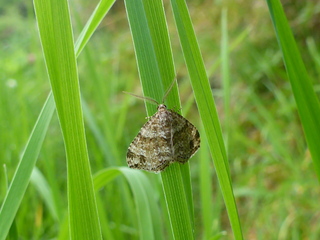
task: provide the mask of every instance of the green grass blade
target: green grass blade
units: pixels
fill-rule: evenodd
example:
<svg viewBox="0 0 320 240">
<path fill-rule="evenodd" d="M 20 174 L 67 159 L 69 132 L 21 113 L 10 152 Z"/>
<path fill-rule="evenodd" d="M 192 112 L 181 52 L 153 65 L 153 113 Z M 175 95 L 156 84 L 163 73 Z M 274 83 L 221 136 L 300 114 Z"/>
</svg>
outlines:
<svg viewBox="0 0 320 240">
<path fill-rule="evenodd" d="M 229 52 L 228 45 L 229 47 L 228 40 L 227 15 L 227 11 L 225 8 L 222 12 L 221 19 L 221 30 L 222 34 L 221 39 L 221 63 L 222 61 L 221 67 L 222 81 L 223 87 L 224 103 L 225 119 L 224 123 L 225 135 L 225 144 L 227 149 L 226 152 L 228 153 L 229 146 L 228 141 L 229 143 L 229 137 L 231 124 L 230 123 L 231 117 L 230 100 L 231 96 L 230 87 L 229 64 L 229 58 L 228 54 Z"/>
<path fill-rule="evenodd" d="M 199 151 L 201 156 L 200 159 L 199 175 L 200 183 L 199 187 L 201 196 L 201 212 L 203 231 L 203 239 L 210 239 L 213 233 L 212 230 L 213 230 L 212 223 L 214 222 L 213 215 L 213 209 L 212 198 L 213 194 L 212 189 L 213 189 L 212 184 L 212 178 L 210 172 L 210 168 L 208 167 L 210 163 L 210 159 L 208 157 L 209 155 L 207 146 L 202 146 Z M 206 142 L 206 137 L 202 134 L 201 134 L 202 138 L 202 142 Z M 201 133 L 204 133 L 202 130 Z"/>
<path fill-rule="evenodd" d="M 94 175 L 94 185 L 95 191 L 97 191 L 113 180 L 120 175 L 121 175 L 121 172 L 116 168 L 107 168 L 98 172 Z"/>
<path fill-rule="evenodd" d="M 320 150 L 319 146 L 320 140 L 320 106 L 319 101 L 315 93 L 310 79 L 308 75 L 290 28 L 282 8 L 280 1 L 276 0 L 267 0 L 268 5 L 271 17 L 282 53 L 287 72 L 292 88 L 301 121 L 313 161 L 318 178 L 320 181 Z"/>
<path fill-rule="evenodd" d="M 308 51 L 310 54 L 312 58 L 315 63 L 317 75 L 319 76 L 320 74 L 320 57 L 317 44 L 316 45 L 315 39 L 311 38 L 307 38 L 306 43 L 307 43 Z M 319 85 L 316 90 L 315 88 L 316 92 L 320 91 L 319 90 Z"/>
<path fill-rule="evenodd" d="M 138 217 L 140 234 L 139 238 L 146 240 L 151 240 L 155 239 L 154 228 L 159 226 L 153 226 L 153 222 L 152 220 L 151 213 L 156 209 L 151 209 L 148 199 L 147 194 L 152 194 L 152 188 L 145 189 L 143 182 L 148 182 L 148 180 L 142 172 L 138 171 L 134 171 L 131 169 L 125 168 L 121 168 L 121 171 L 127 179 L 128 183 L 129 183 L 134 195 L 135 205 L 136 203 Z"/>
<path fill-rule="evenodd" d="M 165 197 L 170 218 L 170 222 L 172 227 L 173 233 L 175 239 L 194 239 L 193 224 L 193 219 L 191 218 L 194 214 L 190 212 L 190 206 L 188 205 L 191 200 L 188 201 L 188 194 L 185 189 L 183 173 L 180 168 L 179 164 L 172 164 L 168 169 L 161 174 L 162 181 L 165 194 Z"/>
<path fill-rule="evenodd" d="M 135 48 L 141 82 L 142 84 L 144 95 L 155 99 L 160 103 L 165 91 L 173 80 L 174 72 L 171 49 L 168 37 L 168 33 L 164 16 L 163 7 L 161 1 L 153 1 L 152 5 L 146 1 L 126 1 L 126 8 Z M 189 169 L 189 164 L 182 165 L 174 164 L 161 173 L 163 187 L 173 232 L 176 239 L 193 239 L 193 203 L 192 199 Z M 174 87 L 168 97 L 167 104 L 169 108 L 175 106 L 180 106 L 178 95 L 176 87 Z M 153 114 L 156 110 L 155 106 L 146 102 L 147 111 L 149 116 Z"/>
<path fill-rule="evenodd" d="M 113 153 L 116 151 L 112 151 L 112 147 L 106 140 L 101 130 L 96 122 L 96 120 L 90 110 L 85 101 L 83 99 L 82 104 L 83 110 L 87 125 L 90 130 L 95 137 L 98 145 L 99 145 L 103 152 L 105 158 L 109 167 L 110 166 L 116 165 L 116 161 L 115 160 L 117 156 Z"/>
<path fill-rule="evenodd" d="M 75 44 L 76 54 L 76 56 L 80 56 L 79 55 L 100 23 L 103 19 L 112 6 L 114 4 L 115 0 L 101 0 L 95 9 L 85 26 L 79 36 Z"/>
<path fill-rule="evenodd" d="M 216 170 L 221 189 L 227 209 L 231 225 L 236 239 L 242 239 L 242 232 L 236 205 L 233 193 L 229 171 L 229 166 L 227 158 L 220 125 L 214 101 L 202 58 L 190 17 L 184 0 L 171 0 L 172 7 L 178 31 L 182 48 L 194 91 L 195 97 L 199 111 L 204 127 L 208 141 L 210 151 L 213 157 Z"/>
<path fill-rule="evenodd" d="M 50 92 L 47 100 L 44 105 L 32 132 L 31 134 L 24 153 L 17 168 L 16 173 L 8 190 L 0 211 L 0 227 L 3 231 L 0 231 L 0 239 L 4 239 L 13 220 L 19 207 L 29 181 L 31 176 L 31 172 L 36 162 L 47 129 L 55 108 L 53 97 Z M 98 25 L 97 23 L 99 18 L 103 15 L 104 16 L 110 8 L 114 1 L 102 1 L 96 9 L 95 13 L 99 13 L 99 17 L 93 15 L 90 19 L 90 27 L 88 23 L 85 30 L 90 32 L 88 33 L 84 31 L 81 33 L 82 38 L 77 41 L 77 52 L 79 53 L 85 45 L 92 33 Z M 49 200 L 48 206 L 54 216 L 57 215 L 53 209 L 52 203 L 50 199 L 46 199 Z M 104 13 L 100 12 L 102 8 L 106 12 Z M 107 6 L 109 3 L 110 7 Z"/>
<path fill-rule="evenodd" d="M 140 78 L 142 84 L 144 95 L 154 98 L 156 101 L 161 102 L 164 90 L 162 83 L 158 65 L 156 59 L 155 51 L 153 45 L 147 20 L 142 0 L 139 0 L 135 2 L 129 1 L 125 1 L 127 14 L 130 27 L 135 49 L 136 56 Z M 153 114 L 156 110 L 156 106 L 147 102 L 146 103 L 147 112 L 149 116 Z"/>
<path fill-rule="evenodd" d="M 59 211 L 56 207 L 54 203 L 54 199 L 49 185 L 45 178 L 38 168 L 34 167 L 30 180 L 34 186 L 35 186 L 39 193 L 39 194 L 43 199 L 43 200 L 47 206 L 51 214 L 54 219 L 58 220 L 59 216 Z"/>
<path fill-rule="evenodd" d="M 22 156 L 11 183 L 4 200 L 0 212 L 0 239 L 2 240 L 6 239 L 8 232 L 17 212 L 29 182 L 30 177 L 38 156 L 46 133 L 55 108 L 54 107 L 54 102 L 53 97 L 50 93 L 40 114 L 33 130 L 31 134 L 25 150 Z"/>
<path fill-rule="evenodd" d="M 168 86 L 170 85 L 172 81 L 175 77 L 175 73 L 172 53 L 169 39 L 167 26 L 166 24 L 165 15 L 161 1 L 144 1 L 144 6 L 146 14 L 152 40 L 155 51 L 156 56 L 160 74 L 165 86 Z M 186 203 L 189 209 L 190 220 L 191 224 L 191 229 L 195 228 L 194 227 L 194 219 L 193 202 L 191 185 L 189 164 L 179 165 L 182 179 L 182 183 L 184 187 L 182 190 L 185 192 L 186 199 Z M 164 189 L 168 189 L 165 192 L 166 198 L 168 198 L 168 194 L 174 192 L 175 186 L 176 181 L 172 181 L 172 174 L 169 169 L 168 172 L 163 172 L 161 175 Z M 178 91 L 173 91 L 167 96 L 168 108 L 181 108 L 180 100 L 179 98 Z M 172 203 L 175 203 L 174 199 L 177 197 L 173 195 Z M 173 205 L 172 208 L 177 209 L 177 206 Z M 178 181 L 181 179 L 177 178 L 176 180 Z M 180 214 L 177 212 L 178 216 Z"/>
<path fill-rule="evenodd" d="M 156 201 L 154 197 L 154 191 L 147 178 L 142 172 L 122 167 L 118 168 L 113 168 L 105 169 L 95 174 L 94 179 L 94 184 L 96 191 L 116 178 L 117 176 L 122 175 L 124 176 L 129 184 L 134 196 L 134 201 L 136 205 L 139 225 L 139 239 L 147 239 L 145 240 L 154 239 L 162 239 L 162 235 L 159 226 L 161 226 L 160 214 L 156 205 Z"/>
<path fill-rule="evenodd" d="M 72 34 L 69 11 L 67 1 L 60 1 L 58 5 L 53 1 L 34 0 L 34 2 L 39 31 L 47 68 L 54 97 L 64 140 L 67 158 L 68 188 L 68 197 L 69 217 L 70 235 L 72 239 L 101 239 L 101 233 L 96 204 L 86 143 L 80 97 L 80 93 Z"/>
<path fill-rule="evenodd" d="M 162 1 L 143 1 L 146 18 L 147 19 L 154 50 L 156 57 L 158 67 L 162 80 L 166 86 L 169 86 L 175 78 L 175 73 L 172 53 L 168 33 Z M 175 102 L 178 98 L 178 91 L 173 91 L 168 97 L 168 102 Z"/>
</svg>

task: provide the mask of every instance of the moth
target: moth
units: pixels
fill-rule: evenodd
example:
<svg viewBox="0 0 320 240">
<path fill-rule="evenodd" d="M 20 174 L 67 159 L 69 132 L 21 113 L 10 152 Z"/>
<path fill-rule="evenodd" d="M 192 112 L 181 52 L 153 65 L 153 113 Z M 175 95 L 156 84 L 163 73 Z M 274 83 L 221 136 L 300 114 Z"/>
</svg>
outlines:
<svg viewBox="0 0 320 240">
<path fill-rule="evenodd" d="M 174 162 L 185 163 L 195 154 L 200 147 L 200 136 L 198 131 L 193 124 L 173 110 L 167 109 L 166 105 L 164 105 L 164 101 L 176 81 L 173 82 L 165 94 L 161 104 L 152 98 L 137 96 L 137 95 L 125 92 L 136 97 L 148 100 L 158 105 L 157 111 L 143 126 L 128 148 L 126 158 L 128 166 L 132 168 L 144 170 L 157 173 L 162 171 Z"/>
</svg>

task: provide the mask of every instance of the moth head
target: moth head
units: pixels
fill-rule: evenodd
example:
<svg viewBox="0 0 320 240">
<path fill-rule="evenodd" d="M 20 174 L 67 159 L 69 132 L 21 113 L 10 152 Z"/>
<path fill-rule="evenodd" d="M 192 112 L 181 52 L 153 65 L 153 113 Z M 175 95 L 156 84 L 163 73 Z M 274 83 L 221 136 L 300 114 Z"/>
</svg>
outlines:
<svg viewBox="0 0 320 240">
<path fill-rule="evenodd" d="M 163 104 L 159 104 L 157 110 L 158 108 L 158 112 L 159 111 L 167 110 L 167 106 Z"/>
</svg>

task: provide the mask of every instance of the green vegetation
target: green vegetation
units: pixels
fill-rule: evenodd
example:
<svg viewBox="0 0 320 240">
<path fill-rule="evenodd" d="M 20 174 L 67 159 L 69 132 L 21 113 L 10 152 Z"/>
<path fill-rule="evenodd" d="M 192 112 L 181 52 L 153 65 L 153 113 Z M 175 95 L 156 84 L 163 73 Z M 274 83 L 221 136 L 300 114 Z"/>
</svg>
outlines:
<svg viewBox="0 0 320 240">
<path fill-rule="evenodd" d="M 163 9 L 161 1 L 131 1 L 117 2 L 102 0 L 97 7 L 88 1 L 70 2 L 71 27 L 66 2 L 57 5 L 54 1 L 34 0 L 34 6 L 31 2 L 13 1 L 0 6 L 0 39 L 1 43 L 0 66 L 0 203 L 0 239 L 68 239 L 69 235 L 76 239 L 123 239 L 243 239 L 318 239 L 320 232 L 318 221 L 319 177 L 320 112 L 318 99 L 319 93 L 320 54 L 318 49 L 317 16 L 320 3 L 291 3 L 282 0 L 289 26 L 277 0 L 221 3 L 209 1 L 188 1 L 191 23 L 183 0 L 166 1 Z M 127 168 L 125 158 L 127 147 L 146 120 L 157 108 L 146 102 L 146 114 L 141 100 L 122 94 L 127 91 L 161 100 L 163 93 L 176 76 L 178 84 L 169 95 L 166 104 L 171 108 L 177 109 L 199 129 L 202 143 L 199 151 L 186 165 L 174 164 L 161 174 L 153 174 Z M 290 33 L 289 24 L 295 38 Z"/>
</svg>

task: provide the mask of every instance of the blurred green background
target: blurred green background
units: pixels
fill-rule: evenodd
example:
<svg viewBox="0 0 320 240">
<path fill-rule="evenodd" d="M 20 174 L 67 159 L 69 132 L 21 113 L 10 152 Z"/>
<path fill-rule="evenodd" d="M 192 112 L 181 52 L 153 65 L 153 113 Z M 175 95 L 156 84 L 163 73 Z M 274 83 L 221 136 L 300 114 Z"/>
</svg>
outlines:
<svg viewBox="0 0 320 240">
<path fill-rule="evenodd" d="M 187 1 L 214 95 L 223 129 L 229 124 L 231 133 L 228 137 L 227 146 L 232 180 L 245 239 L 320 239 L 319 186 L 304 138 L 295 103 L 265 1 L 244 0 L 240 1 L 199 1 Z M 110 166 L 126 166 L 125 155 L 128 146 L 145 121 L 144 103 L 137 99 L 123 95 L 122 90 L 142 95 L 132 42 L 123 2 L 117 1 L 78 58 L 78 67 L 82 96 L 86 104 L 84 110 L 88 148 L 93 173 Z M 0 145 L 0 202 L 4 198 L 6 190 L 6 175 L 11 180 L 29 136 L 50 89 L 41 48 L 32 2 L 15 0 L 2 3 L 0 7 Z M 319 95 L 320 56 L 319 52 L 320 2 L 283 0 L 283 6 L 315 89 Z M 198 163 L 200 158 L 208 158 L 212 186 L 209 192 L 212 202 L 212 236 L 227 235 L 221 239 L 232 239 L 232 234 L 206 143 L 203 138 L 201 149 L 190 161 L 196 224 L 196 239 L 203 239 L 203 227 L 201 211 L 207 207 L 202 204 L 200 189 L 201 170 Z M 64 147 L 57 117 L 54 116 L 38 160 L 37 166 L 48 181 L 56 201 L 61 207 L 62 212 L 67 212 L 66 177 L 66 165 Z M 61 231 L 60 226 L 50 214 L 38 190 L 31 181 L 16 218 L 17 228 L 21 239 L 54 239 Z M 103 205 L 114 206 L 105 210 L 114 239 L 139 239 L 134 220 L 126 218 L 124 209 L 133 204 L 132 196 L 122 200 L 121 190 L 110 184 L 101 193 Z M 164 1 L 184 115 L 202 132 L 202 127 L 194 101 L 169 2 Z M 225 119 L 220 61 L 221 27 L 221 9 L 228 9 L 228 23 L 231 90 L 231 119 Z M 77 0 L 69 2 L 75 40 L 97 4 L 89 1 Z M 158 189 L 157 194 L 162 194 L 158 175 L 146 173 Z M 107 148 L 100 148 L 105 141 Z"/>
</svg>

